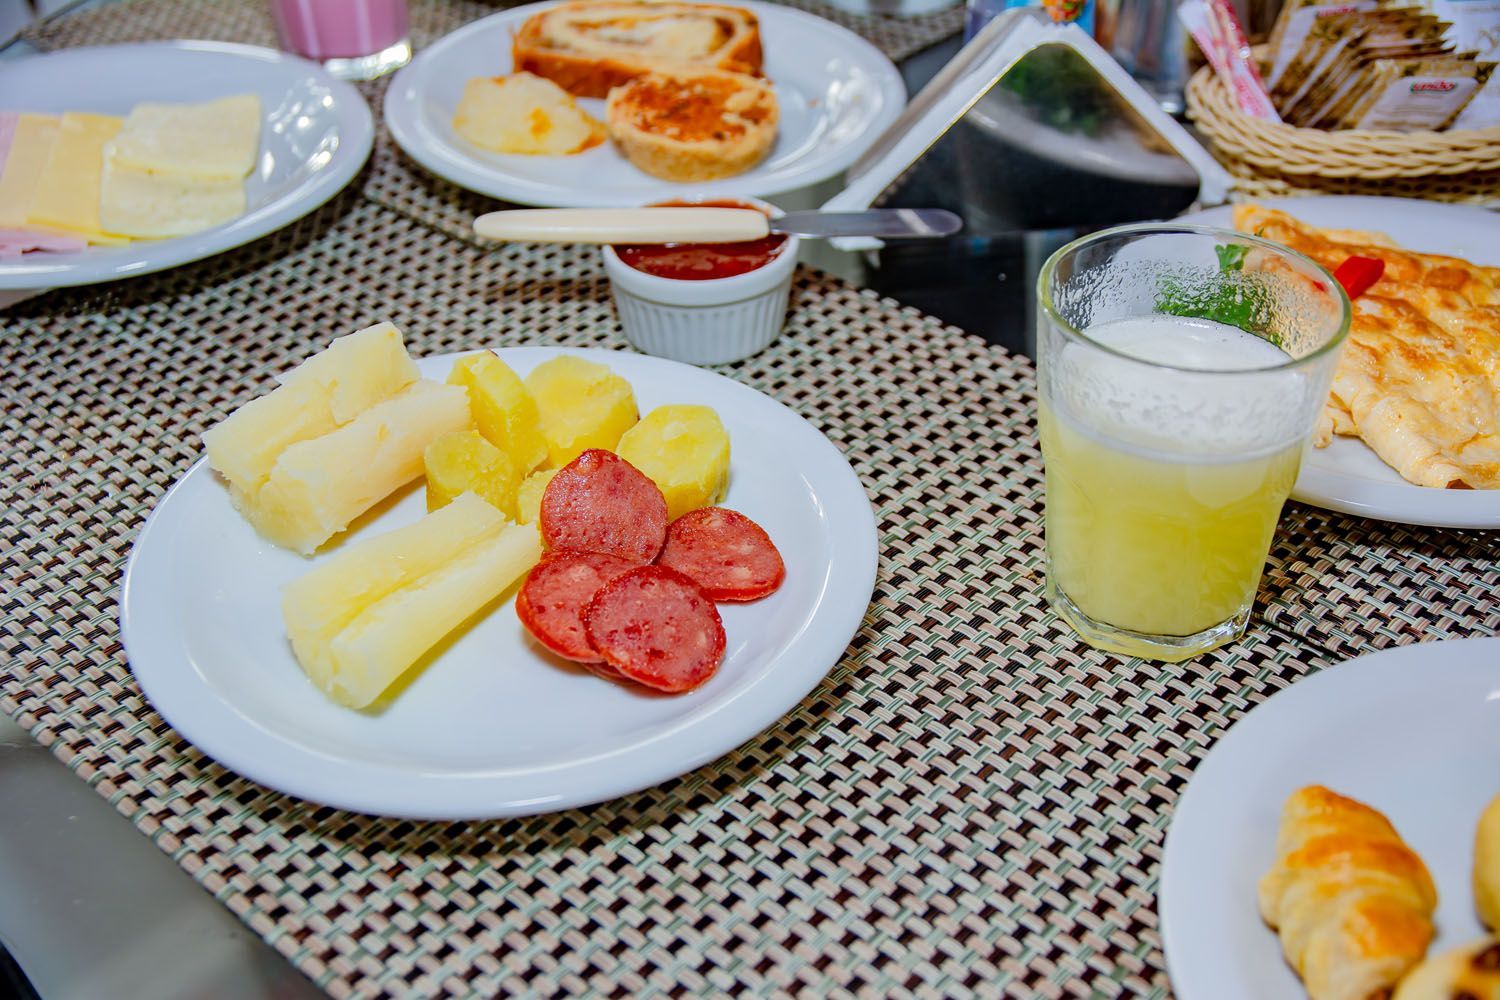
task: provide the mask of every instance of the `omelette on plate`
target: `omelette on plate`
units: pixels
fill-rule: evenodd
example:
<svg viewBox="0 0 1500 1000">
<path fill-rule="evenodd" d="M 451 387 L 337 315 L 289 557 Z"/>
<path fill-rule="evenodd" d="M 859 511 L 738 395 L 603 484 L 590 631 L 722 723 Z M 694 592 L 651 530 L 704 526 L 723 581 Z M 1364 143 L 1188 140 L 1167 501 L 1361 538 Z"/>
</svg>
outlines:
<svg viewBox="0 0 1500 1000">
<path fill-rule="evenodd" d="M 1332 272 L 1351 256 L 1378 258 L 1386 264 L 1381 278 L 1354 300 L 1351 329 L 1314 442 L 1322 448 L 1334 434 L 1356 436 L 1409 482 L 1435 488 L 1500 489 L 1500 268 L 1478 266 L 1461 259 L 1406 251 L 1383 235 L 1358 231 L 1318 229 L 1277 210 L 1249 204 L 1235 207 L 1234 228 L 1281 243 L 1308 256 Z"/>
</svg>

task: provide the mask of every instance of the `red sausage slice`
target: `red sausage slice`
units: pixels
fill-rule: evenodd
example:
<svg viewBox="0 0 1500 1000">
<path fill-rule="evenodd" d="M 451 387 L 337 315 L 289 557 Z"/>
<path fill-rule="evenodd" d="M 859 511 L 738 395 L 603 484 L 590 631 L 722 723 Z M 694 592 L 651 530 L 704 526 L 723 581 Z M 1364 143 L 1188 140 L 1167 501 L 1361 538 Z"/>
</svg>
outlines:
<svg viewBox="0 0 1500 1000">
<path fill-rule="evenodd" d="M 711 600 L 723 602 L 753 601 L 773 593 L 785 579 L 785 567 L 779 552 L 765 531 L 752 520 L 736 511 L 719 507 L 707 507 L 693 510 L 681 516 L 669 526 L 665 545 L 658 559 L 658 564 L 671 568 L 692 579 Z"/>
<path fill-rule="evenodd" d="M 605 450 L 589 449 L 555 475 L 545 489 L 539 511 L 540 531 L 551 549 L 608 553 L 638 564 L 650 563 L 661 549 L 665 536 L 667 509 L 663 495 L 655 483 L 624 460 Z"/>
<path fill-rule="evenodd" d="M 604 665 L 602 656 L 589 643 L 581 618 L 584 609 L 603 586 L 630 569 L 634 564 L 627 560 L 603 553 L 555 552 L 546 556 L 531 570 L 517 595 L 515 606 L 521 622 L 539 642 L 558 655 L 577 662 L 598 666 L 612 674 L 617 673 Z"/>
<path fill-rule="evenodd" d="M 588 640 L 607 662 L 627 678 L 648 687 L 671 693 L 681 693 L 697 687 L 713 676 L 724 656 L 726 636 L 716 607 L 689 578 L 662 566 L 641 566 L 628 571 L 603 587 L 584 611 L 583 620 Z"/>
</svg>

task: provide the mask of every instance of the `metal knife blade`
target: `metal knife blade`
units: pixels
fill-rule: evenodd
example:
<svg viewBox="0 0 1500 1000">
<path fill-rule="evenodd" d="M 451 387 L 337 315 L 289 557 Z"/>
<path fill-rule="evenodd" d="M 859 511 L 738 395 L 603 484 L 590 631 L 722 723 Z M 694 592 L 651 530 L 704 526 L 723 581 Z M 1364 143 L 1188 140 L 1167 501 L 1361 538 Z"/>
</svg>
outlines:
<svg viewBox="0 0 1500 1000">
<path fill-rule="evenodd" d="M 803 211 L 789 212 L 770 221 L 770 231 L 807 237 L 826 238 L 830 237 L 933 238 L 953 235 L 963 227 L 962 219 L 952 212 L 941 209 L 920 209 L 898 208 L 840 212 Z"/>
</svg>

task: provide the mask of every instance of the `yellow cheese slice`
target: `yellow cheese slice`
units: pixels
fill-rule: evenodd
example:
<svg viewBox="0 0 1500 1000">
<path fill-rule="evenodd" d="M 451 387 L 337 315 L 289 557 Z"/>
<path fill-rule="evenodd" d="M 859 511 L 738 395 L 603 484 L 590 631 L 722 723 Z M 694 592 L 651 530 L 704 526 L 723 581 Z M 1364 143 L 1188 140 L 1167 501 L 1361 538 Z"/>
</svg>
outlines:
<svg viewBox="0 0 1500 1000">
<path fill-rule="evenodd" d="M 100 199 L 99 220 L 105 231 L 135 238 L 166 238 L 190 234 L 230 221 L 244 213 L 246 206 L 244 181 L 237 179 L 203 179 L 144 170 L 107 159 L 104 168 Z"/>
<path fill-rule="evenodd" d="M 113 116 L 70 112 L 63 116 L 58 133 L 33 197 L 28 215 L 28 224 L 61 230 L 79 235 L 91 243 L 114 244 L 125 242 L 123 237 L 107 233 L 101 228 L 99 208 L 104 146 L 121 128 L 121 119 Z"/>
<path fill-rule="evenodd" d="M 261 101 L 257 95 L 238 95 L 198 104 L 141 103 L 132 109 L 107 151 L 110 161 L 119 167 L 162 173 L 198 180 L 240 181 L 253 170 L 258 153 L 262 115 Z"/>
<path fill-rule="evenodd" d="M 18 228 L 26 224 L 36 189 L 57 138 L 60 122 L 58 117 L 24 113 L 19 116 L 8 155 L 0 179 L 0 228 Z"/>
</svg>

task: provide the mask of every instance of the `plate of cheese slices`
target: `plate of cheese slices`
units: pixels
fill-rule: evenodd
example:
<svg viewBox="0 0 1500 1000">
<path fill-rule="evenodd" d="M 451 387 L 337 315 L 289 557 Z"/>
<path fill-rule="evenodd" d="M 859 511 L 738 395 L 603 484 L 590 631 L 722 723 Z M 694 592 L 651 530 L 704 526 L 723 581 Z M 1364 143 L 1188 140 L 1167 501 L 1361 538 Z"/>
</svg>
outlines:
<svg viewBox="0 0 1500 1000">
<path fill-rule="evenodd" d="M 1174 993 L 1183 1000 L 1282 1000 L 1389 997 L 1399 1000 L 1500 996 L 1500 638 L 1476 638 L 1390 648 L 1329 667 L 1278 692 L 1237 721 L 1198 765 L 1175 808 L 1165 842 L 1158 902 L 1164 951 Z"/>
<path fill-rule="evenodd" d="M 220 764 L 273 788 L 337 808 L 416 818 L 481 818 L 533 814 L 596 802 L 663 782 L 729 752 L 791 710 L 841 658 L 865 615 L 875 578 L 877 539 L 872 507 L 840 451 L 799 415 L 751 388 L 700 368 L 624 352 L 530 347 L 413 359 L 389 322 L 339 338 L 288 373 L 247 383 L 241 404 L 204 435 L 206 455 L 161 499 L 134 545 L 122 592 L 121 633 L 132 670 L 152 704 L 171 725 Z"/>
<path fill-rule="evenodd" d="M 355 89 L 312 62 L 263 48 L 205 41 L 175 41 L 71 49 L 0 64 L 0 289 L 35 289 L 87 284 L 151 273 L 207 257 L 273 232 L 317 208 L 348 184 L 369 156 L 374 132 L 370 110 Z"/>
<path fill-rule="evenodd" d="M 1466 528 L 1500 528 L 1500 241 L 1496 240 L 1497 215 L 1480 208 L 1394 198 L 1318 196 L 1218 208 L 1184 217 L 1189 221 L 1252 232 L 1302 252 L 1348 283 L 1354 275 L 1352 322 L 1314 442 L 1306 452 L 1292 498 L 1333 510 L 1410 524 Z"/>
<path fill-rule="evenodd" d="M 890 126 L 905 105 L 905 86 L 894 64 L 869 42 L 825 19 L 791 8 L 751 0 L 723 4 L 621 0 L 567 0 L 516 7 L 471 23 L 423 50 L 397 75 L 385 97 L 384 118 L 398 144 L 423 167 L 470 190 L 521 204 L 561 207 L 635 206 L 685 193 L 710 197 L 760 197 L 815 184 L 844 170 Z"/>
</svg>

